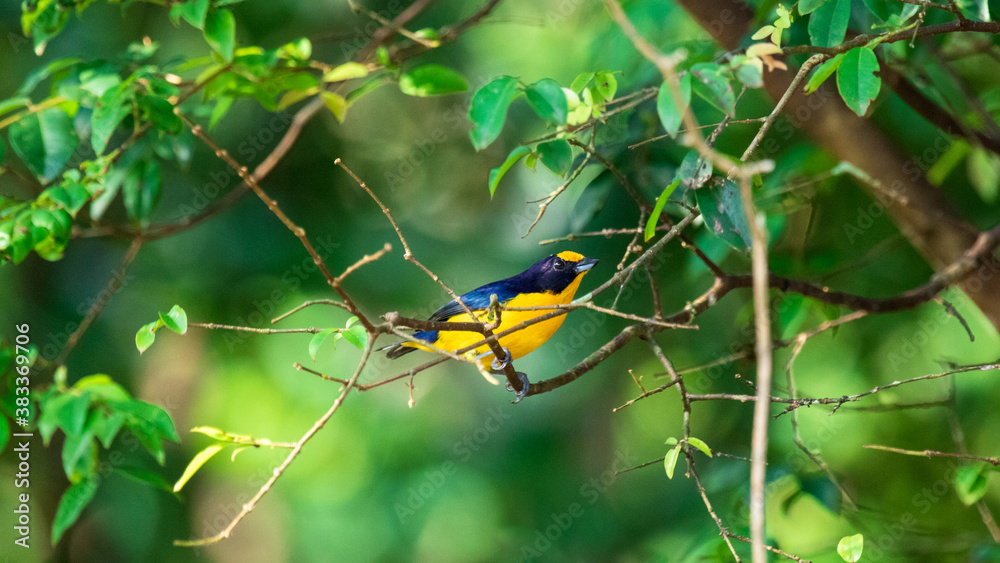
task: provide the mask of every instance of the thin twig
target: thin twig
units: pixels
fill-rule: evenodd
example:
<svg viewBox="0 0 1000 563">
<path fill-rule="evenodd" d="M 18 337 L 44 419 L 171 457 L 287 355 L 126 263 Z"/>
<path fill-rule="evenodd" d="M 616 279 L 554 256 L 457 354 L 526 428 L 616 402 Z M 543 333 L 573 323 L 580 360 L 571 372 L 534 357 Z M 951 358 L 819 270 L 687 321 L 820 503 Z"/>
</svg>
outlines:
<svg viewBox="0 0 1000 563">
<path fill-rule="evenodd" d="M 142 237 L 135 237 L 118 266 L 113 271 L 100 295 L 109 297 L 96 299 L 89 309 L 87 313 L 75 330 L 69 336 L 65 345 L 55 360 L 53 365 L 62 366 L 70 353 L 90 326 L 97 318 L 108 304 L 113 296 L 124 286 L 125 277 L 131 265 L 135 259 L 143 243 Z"/>
</svg>

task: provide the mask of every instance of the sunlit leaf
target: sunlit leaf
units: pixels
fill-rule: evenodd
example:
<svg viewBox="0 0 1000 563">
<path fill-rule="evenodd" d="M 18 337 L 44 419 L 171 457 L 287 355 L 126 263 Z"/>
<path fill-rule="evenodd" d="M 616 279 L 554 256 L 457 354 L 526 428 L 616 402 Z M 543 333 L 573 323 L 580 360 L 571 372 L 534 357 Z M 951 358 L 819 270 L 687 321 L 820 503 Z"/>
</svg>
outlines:
<svg viewBox="0 0 1000 563">
<path fill-rule="evenodd" d="M 519 146 L 510 152 L 508 156 L 502 165 L 491 170 L 489 174 L 488 182 L 491 198 L 493 197 L 500 181 L 503 177 L 517 161 L 529 154 L 532 151 L 527 146 Z"/>
<path fill-rule="evenodd" d="M 955 492 L 964 505 L 970 506 L 980 500 L 985 494 L 987 490 L 988 480 L 985 464 L 980 463 L 971 465 L 965 465 L 957 469 L 954 479 Z"/>
<path fill-rule="evenodd" d="M 870 104 L 878 95 L 881 85 L 881 79 L 874 74 L 879 70 L 878 61 L 873 51 L 869 48 L 860 47 L 848 51 L 843 57 L 837 70 L 837 83 L 840 94 L 847 106 L 859 116 L 864 116 Z"/>
<path fill-rule="evenodd" d="M 458 72 L 444 66 L 435 64 L 427 64 L 413 69 L 400 75 L 399 88 L 404 94 L 420 97 L 440 96 L 465 91 L 469 88 L 466 79 Z"/>
<path fill-rule="evenodd" d="M 804 89 L 806 94 L 810 94 L 820 87 L 820 85 L 836 72 L 840 65 L 843 54 L 839 54 L 822 63 L 814 69 Z"/>
<path fill-rule="evenodd" d="M 351 61 L 338 66 L 323 75 L 323 82 L 337 82 L 355 78 L 359 78 L 367 76 L 369 72 L 367 66 L 356 62 Z"/>
<path fill-rule="evenodd" d="M 348 104 L 345 98 L 336 93 L 324 90 L 320 94 L 325 105 L 339 122 L 343 122 L 346 116 L 346 112 L 348 108 Z"/>
<path fill-rule="evenodd" d="M 846 563 L 853 563 L 859 561 L 863 551 L 864 538 L 862 534 L 854 534 L 856 535 L 842 537 L 838 543 L 837 552 Z"/>
<path fill-rule="evenodd" d="M 155 340 L 155 332 L 159 326 L 162 326 L 162 321 L 155 321 L 142 326 L 136 334 L 135 340 L 136 346 L 141 355 L 142 353 L 152 345 Z"/>
<path fill-rule="evenodd" d="M 206 15 L 204 25 L 204 35 L 206 40 L 213 49 L 221 54 L 228 61 L 232 61 L 235 47 L 235 19 L 231 11 L 227 9 L 212 9 Z"/>
<path fill-rule="evenodd" d="M 216 454 L 227 446 L 224 444 L 213 444 L 200 451 L 191 461 L 187 466 L 181 476 L 172 488 L 173 492 L 179 492 L 183 487 L 206 462 Z"/>
<path fill-rule="evenodd" d="M 644 232 L 644 240 L 648 241 L 652 239 L 659 221 L 659 218 L 666 203 L 674 191 L 680 184 L 681 180 L 675 180 L 662 191 L 655 204 L 654 208 L 647 221 Z"/>
<path fill-rule="evenodd" d="M 499 135 L 503 127 L 510 104 L 519 93 L 517 86 L 517 79 L 510 76 L 502 76 L 494 79 L 478 90 L 472 97 L 467 117 L 473 126 L 470 132 L 470 137 L 476 150 L 481 150 L 493 142 Z"/>
<path fill-rule="evenodd" d="M 185 334 L 187 329 L 188 324 L 186 312 L 178 305 L 174 305 L 167 314 L 159 313 L 160 319 L 163 323 L 165 327 L 178 334 Z"/>
<path fill-rule="evenodd" d="M 543 79 L 528 86 L 525 90 L 527 101 L 537 115 L 547 121 L 561 126 L 566 123 L 568 112 L 568 102 L 561 86 L 555 81 L 551 79 Z"/>
<path fill-rule="evenodd" d="M 668 451 L 664 460 L 665 469 L 668 479 L 672 479 L 681 451 L 681 446 L 678 444 Z"/>
<path fill-rule="evenodd" d="M 711 450 L 705 442 L 700 439 L 693 437 L 688 437 L 687 442 L 702 452 L 709 457 L 713 457 Z"/>
<path fill-rule="evenodd" d="M 340 329 L 333 328 L 329 328 L 315 334 L 308 345 L 308 351 L 310 356 L 314 361 L 316 358 L 316 354 L 329 335 L 338 331 Z"/>
</svg>

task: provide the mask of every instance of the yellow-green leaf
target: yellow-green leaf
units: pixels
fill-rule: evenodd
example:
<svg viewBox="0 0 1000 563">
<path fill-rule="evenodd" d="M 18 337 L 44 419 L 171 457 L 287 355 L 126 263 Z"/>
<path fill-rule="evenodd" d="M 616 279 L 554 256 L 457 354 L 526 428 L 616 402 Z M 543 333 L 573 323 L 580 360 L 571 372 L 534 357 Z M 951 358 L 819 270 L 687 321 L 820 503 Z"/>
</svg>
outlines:
<svg viewBox="0 0 1000 563">
<path fill-rule="evenodd" d="M 366 65 L 352 61 L 343 64 L 325 73 L 323 77 L 323 82 L 335 82 L 368 76 L 369 71 Z"/>
<path fill-rule="evenodd" d="M 196 454 L 192 460 L 188 465 L 180 478 L 173 487 L 173 492 L 179 492 L 190 478 L 212 457 L 217 453 L 226 447 L 226 445 L 220 444 L 213 444 Z"/>
</svg>

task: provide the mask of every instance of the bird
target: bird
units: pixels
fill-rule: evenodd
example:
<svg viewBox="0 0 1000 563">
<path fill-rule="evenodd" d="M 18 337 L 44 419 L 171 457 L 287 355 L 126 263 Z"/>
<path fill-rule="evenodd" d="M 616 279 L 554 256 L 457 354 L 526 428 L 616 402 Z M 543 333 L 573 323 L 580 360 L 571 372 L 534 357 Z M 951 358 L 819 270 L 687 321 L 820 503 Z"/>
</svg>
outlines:
<svg viewBox="0 0 1000 563">
<path fill-rule="evenodd" d="M 461 301 L 478 317 L 474 320 L 456 300 L 449 301 L 430 316 L 429 321 L 450 322 L 484 322 L 492 295 L 496 295 L 498 303 L 503 307 L 531 307 L 567 304 L 573 300 L 584 275 L 598 263 L 598 259 L 586 257 L 574 251 L 563 251 L 540 260 L 521 273 L 505 279 L 486 284 L 460 296 Z M 565 315 L 559 315 L 499 338 L 499 343 L 507 357 L 502 361 L 493 360 L 492 369 L 496 372 L 507 366 L 506 362 L 518 359 L 532 352 L 554 335 L 565 320 Z M 440 349 L 453 352 L 483 340 L 483 336 L 477 332 L 461 331 L 427 330 L 413 333 L 414 338 Z M 500 333 L 530 319 L 549 313 L 553 310 L 510 311 L 501 309 L 501 323 L 493 332 Z M 394 359 L 417 350 L 434 351 L 414 341 L 403 341 L 383 348 L 388 358 Z M 473 353 L 478 361 L 494 355 L 487 344 L 475 348 Z"/>
</svg>

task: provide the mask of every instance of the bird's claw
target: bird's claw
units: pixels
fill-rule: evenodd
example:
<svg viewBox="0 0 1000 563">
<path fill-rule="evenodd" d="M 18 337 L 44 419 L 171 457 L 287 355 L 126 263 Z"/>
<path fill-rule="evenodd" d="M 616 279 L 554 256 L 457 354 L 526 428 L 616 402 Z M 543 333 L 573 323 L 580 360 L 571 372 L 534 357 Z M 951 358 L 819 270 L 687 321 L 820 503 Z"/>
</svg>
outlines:
<svg viewBox="0 0 1000 563">
<path fill-rule="evenodd" d="M 517 375 L 522 385 L 521 391 L 516 392 L 516 396 L 512 404 L 516 404 L 526 397 L 530 386 L 530 381 L 527 375 L 523 372 L 516 372 Z M 508 391 L 514 391 L 509 381 L 507 382 L 506 387 Z"/>
<path fill-rule="evenodd" d="M 502 349 L 504 353 L 504 359 L 501 363 L 498 358 L 494 357 L 492 364 L 492 369 L 497 370 L 501 370 L 505 369 L 507 365 L 511 362 L 511 354 L 508 348 L 504 347 Z"/>
</svg>

